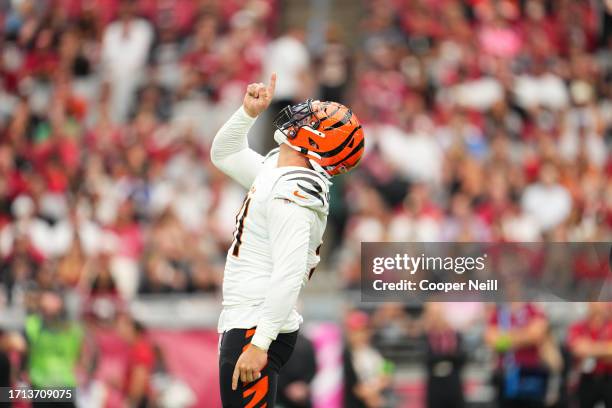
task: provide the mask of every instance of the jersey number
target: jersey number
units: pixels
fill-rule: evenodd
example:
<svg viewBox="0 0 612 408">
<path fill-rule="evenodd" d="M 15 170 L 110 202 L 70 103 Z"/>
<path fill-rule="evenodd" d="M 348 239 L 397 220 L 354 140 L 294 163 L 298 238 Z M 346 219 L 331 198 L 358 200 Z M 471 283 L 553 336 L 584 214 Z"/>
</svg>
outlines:
<svg viewBox="0 0 612 408">
<path fill-rule="evenodd" d="M 242 243 L 244 224 L 246 217 L 248 213 L 249 207 L 251 200 L 250 194 L 248 194 L 243 202 L 242 206 L 236 216 L 236 229 L 234 233 L 234 239 L 232 243 L 232 256 L 238 257 L 239 255 L 240 247 Z"/>
</svg>

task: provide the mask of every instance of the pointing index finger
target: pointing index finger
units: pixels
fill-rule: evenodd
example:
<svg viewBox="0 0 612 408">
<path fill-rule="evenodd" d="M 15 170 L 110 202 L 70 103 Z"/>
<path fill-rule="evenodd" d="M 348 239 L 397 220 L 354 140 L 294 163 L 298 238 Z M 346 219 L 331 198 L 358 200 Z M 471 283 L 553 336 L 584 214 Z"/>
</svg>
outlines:
<svg viewBox="0 0 612 408">
<path fill-rule="evenodd" d="M 232 380 L 232 390 L 234 390 L 234 392 L 237 388 L 239 376 L 240 374 L 237 366 L 236 366 L 233 373 Z"/>
<path fill-rule="evenodd" d="M 272 97 L 274 93 L 275 89 L 277 76 L 276 73 L 272 73 L 270 79 L 267 90 L 268 92 L 268 96 Z"/>
</svg>

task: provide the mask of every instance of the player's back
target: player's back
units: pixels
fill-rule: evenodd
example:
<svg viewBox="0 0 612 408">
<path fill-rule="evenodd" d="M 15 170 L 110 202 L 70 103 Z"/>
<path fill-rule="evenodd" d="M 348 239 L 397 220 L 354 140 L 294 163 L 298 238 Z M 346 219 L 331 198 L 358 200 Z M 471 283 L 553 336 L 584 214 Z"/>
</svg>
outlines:
<svg viewBox="0 0 612 408">
<path fill-rule="evenodd" d="M 249 328 L 255 326 L 259 318 L 258 306 L 262 304 L 268 291 L 275 289 L 268 286 L 273 269 L 272 252 L 275 245 L 277 249 L 285 242 L 272 242 L 268 234 L 268 224 L 274 215 L 269 210 L 270 200 L 284 200 L 288 205 L 292 203 L 307 208 L 313 212 L 308 248 L 307 271 L 313 271 L 319 261 L 318 249 L 325 228 L 328 209 L 328 193 L 329 183 L 323 176 L 308 168 L 287 166 L 264 168 L 256 177 L 237 215 L 233 242 L 228 251 L 223 284 L 223 311 L 219 323 L 220 329 L 233 328 Z M 297 324 L 301 318 L 294 309 L 287 324 Z M 304 284 L 310 275 L 305 274 Z"/>
</svg>

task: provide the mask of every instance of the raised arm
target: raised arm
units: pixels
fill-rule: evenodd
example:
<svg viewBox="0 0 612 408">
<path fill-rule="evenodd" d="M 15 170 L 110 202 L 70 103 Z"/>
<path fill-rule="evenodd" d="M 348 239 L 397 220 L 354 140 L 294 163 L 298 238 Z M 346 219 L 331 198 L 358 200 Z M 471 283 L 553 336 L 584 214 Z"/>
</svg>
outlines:
<svg viewBox="0 0 612 408">
<path fill-rule="evenodd" d="M 243 104 L 220 129 L 214 138 L 211 149 L 211 160 L 214 165 L 227 175 L 246 188 L 250 187 L 263 165 L 263 157 L 253 150 L 249 148 L 247 135 L 257 116 L 263 112 L 270 104 L 274 93 L 276 78 L 276 74 L 272 74 L 270 82 L 267 86 L 261 83 L 255 83 L 248 85 Z"/>
</svg>

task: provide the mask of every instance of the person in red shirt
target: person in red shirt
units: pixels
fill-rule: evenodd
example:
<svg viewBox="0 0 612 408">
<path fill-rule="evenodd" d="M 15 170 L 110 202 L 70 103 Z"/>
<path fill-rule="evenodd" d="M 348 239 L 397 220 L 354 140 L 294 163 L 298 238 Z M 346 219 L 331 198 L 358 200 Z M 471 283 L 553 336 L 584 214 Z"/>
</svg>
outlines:
<svg viewBox="0 0 612 408">
<path fill-rule="evenodd" d="M 575 323 L 570 327 L 567 340 L 569 349 L 572 353 L 581 372 L 578 389 L 579 408 L 594 408 L 598 403 L 603 402 L 606 408 L 612 407 L 612 311 L 610 303 L 595 302 L 588 305 L 588 311 L 585 318 Z"/>
<path fill-rule="evenodd" d="M 546 338 L 548 327 L 548 322 L 546 316 L 535 304 L 522 302 L 512 302 L 508 304 L 498 305 L 491 313 L 485 335 L 485 341 L 498 355 L 496 377 L 499 406 L 503 408 L 537 408 L 545 406 L 548 373 L 541 359 L 539 346 Z"/>
<path fill-rule="evenodd" d="M 148 406 L 148 399 L 150 388 L 151 377 L 155 361 L 155 355 L 153 346 L 147 336 L 145 327 L 127 314 L 118 316 L 117 327 L 119 333 L 129 344 L 130 349 L 128 354 L 129 358 L 126 371 L 124 383 L 124 389 L 129 407 L 144 407 Z"/>
</svg>

